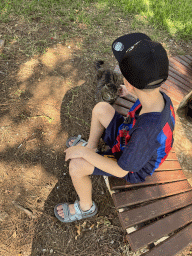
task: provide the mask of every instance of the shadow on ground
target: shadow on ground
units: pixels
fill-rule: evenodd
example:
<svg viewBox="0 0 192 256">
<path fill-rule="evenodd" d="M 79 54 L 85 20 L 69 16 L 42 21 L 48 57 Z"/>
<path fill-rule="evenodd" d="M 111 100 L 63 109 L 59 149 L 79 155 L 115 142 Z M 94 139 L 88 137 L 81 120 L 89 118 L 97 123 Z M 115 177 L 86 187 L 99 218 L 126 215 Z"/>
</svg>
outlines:
<svg viewBox="0 0 192 256">
<path fill-rule="evenodd" d="M 4 95 L 1 99 L 1 141 L 0 169 L 1 183 L 1 203 L 2 207 L 0 213 L 2 233 L 1 238 L 1 246 L 2 255 L 28 255 L 53 255 L 122 255 L 122 251 L 129 250 L 129 245 L 123 243 L 124 237 L 111 197 L 105 185 L 103 177 L 92 177 L 93 183 L 93 199 L 97 203 L 99 210 L 98 215 L 88 220 L 65 225 L 61 223 L 54 217 L 53 210 L 55 205 L 60 202 L 74 202 L 77 197 L 68 172 L 68 164 L 65 160 L 64 150 L 67 138 L 81 134 L 84 139 L 88 139 L 90 127 L 92 110 L 95 105 L 95 94 L 96 84 L 94 84 L 95 74 L 94 66 L 81 57 L 73 57 L 77 40 L 71 43 L 71 48 L 58 44 L 49 49 L 45 54 L 37 56 L 17 67 L 13 75 L 8 78 L 13 85 L 10 94 L 8 87 L 4 88 Z"/>
</svg>

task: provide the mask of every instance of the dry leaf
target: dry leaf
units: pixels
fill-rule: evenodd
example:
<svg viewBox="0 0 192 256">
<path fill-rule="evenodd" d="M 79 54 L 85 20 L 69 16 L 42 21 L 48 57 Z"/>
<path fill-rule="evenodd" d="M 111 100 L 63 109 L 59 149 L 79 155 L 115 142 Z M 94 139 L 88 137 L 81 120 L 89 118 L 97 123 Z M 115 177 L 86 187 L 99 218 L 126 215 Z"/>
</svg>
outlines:
<svg viewBox="0 0 192 256">
<path fill-rule="evenodd" d="M 91 230 L 94 226 L 94 224 L 90 226 L 92 227 L 88 228 Z"/>
<path fill-rule="evenodd" d="M 83 221 L 85 222 L 81 225 L 84 229 L 86 225 L 86 221 Z"/>
<path fill-rule="evenodd" d="M 75 238 L 77 241 L 77 237 L 80 236 L 81 232 L 81 226 L 80 225 L 78 226 L 76 225 L 77 230 L 77 234 L 78 234 Z"/>
<path fill-rule="evenodd" d="M 13 236 L 12 234 L 13 238 L 16 238 L 17 234 L 16 236 L 16 231 L 14 231 Z"/>
</svg>

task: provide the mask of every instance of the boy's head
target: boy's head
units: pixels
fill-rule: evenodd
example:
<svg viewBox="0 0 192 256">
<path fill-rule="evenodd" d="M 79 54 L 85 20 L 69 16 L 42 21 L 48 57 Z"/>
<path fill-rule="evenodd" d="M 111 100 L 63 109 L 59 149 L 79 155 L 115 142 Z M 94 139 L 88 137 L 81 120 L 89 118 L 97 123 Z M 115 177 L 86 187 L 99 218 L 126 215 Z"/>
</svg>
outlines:
<svg viewBox="0 0 192 256">
<path fill-rule="evenodd" d="M 168 76 L 169 62 L 167 54 L 165 50 L 161 44 L 153 41 L 146 35 L 142 33 L 133 33 L 131 34 L 125 35 L 118 38 L 112 43 L 112 48 L 114 55 L 118 61 L 121 72 L 124 78 L 124 83 L 128 83 L 131 87 L 133 91 L 138 92 L 142 91 L 150 95 L 154 92 L 159 91 L 159 88 L 163 82 L 165 82 Z"/>
<path fill-rule="evenodd" d="M 136 98 L 138 98 L 143 97 L 148 99 L 149 100 L 155 98 L 156 96 L 159 92 L 160 87 L 159 87 L 152 89 L 144 89 L 142 90 L 138 89 L 130 84 L 125 78 L 123 78 L 124 84 L 126 87 L 129 93 L 130 94 Z M 161 80 L 157 81 L 156 80 L 155 84 L 159 83 L 160 81 Z"/>
</svg>

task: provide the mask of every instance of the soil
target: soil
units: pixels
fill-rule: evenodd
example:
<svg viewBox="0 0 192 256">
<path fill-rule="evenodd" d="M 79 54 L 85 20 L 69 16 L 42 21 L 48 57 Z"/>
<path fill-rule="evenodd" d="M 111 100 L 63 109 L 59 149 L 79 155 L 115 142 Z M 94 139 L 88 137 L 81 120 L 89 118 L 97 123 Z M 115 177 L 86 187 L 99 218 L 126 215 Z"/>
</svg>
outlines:
<svg viewBox="0 0 192 256">
<path fill-rule="evenodd" d="M 99 33 L 89 35 L 86 24 L 79 23 L 77 32 L 67 40 L 61 40 L 60 35 L 67 28 L 56 24 L 48 26 L 36 20 L 29 22 L 16 17 L 12 22 L 0 25 L 1 39 L 6 38 L 8 34 L 15 37 L 14 41 L 7 38 L 0 60 L 1 81 L 0 110 L 1 121 L 0 132 L 1 136 L 0 153 L 0 180 L 1 184 L 0 201 L 1 205 L 0 212 L 1 242 L 0 255 L 7 256 L 23 255 L 27 256 L 54 255 L 116 255 L 139 255 L 132 252 L 123 232 L 111 197 L 105 184 L 103 177 L 96 176 L 92 177 L 93 191 L 93 200 L 97 203 L 99 211 L 96 217 L 69 224 L 60 223 L 54 216 L 53 209 L 56 204 L 62 202 L 74 202 L 77 198 L 68 170 L 69 163 L 65 161 L 65 145 L 67 138 L 81 134 L 84 140 L 88 140 L 91 120 L 91 112 L 96 103 L 95 98 L 96 87 L 95 78 L 94 59 L 101 59 L 105 61 L 109 68 L 114 68 L 117 63 L 111 52 L 104 53 L 98 50 L 97 42 L 104 40 L 100 28 L 94 28 Z M 178 128 L 185 140 L 185 146 L 179 134 L 176 140 L 177 146 L 177 153 L 180 157 L 180 162 L 191 179 L 190 172 L 192 170 L 192 157 L 190 153 L 192 140 L 188 139 L 185 132 L 189 127 L 187 123 L 185 128 L 177 116 L 180 123 Z M 191 54 L 191 45 L 181 40 L 177 42 L 168 36 L 163 41 L 170 57 L 182 54 Z M 122 22 L 116 21 L 118 33 L 114 32 L 112 38 L 108 32 L 105 44 L 111 44 L 114 37 L 128 32 L 137 32 L 130 25 L 130 18 L 121 18 Z M 41 45 L 42 41 L 37 42 L 37 38 L 47 39 L 48 45 L 45 51 L 29 56 L 27 50 L 31 46 L 37 44 Z M 141 31 L 149 35 L 155 33 L 153 28 L 146 24 L 144 26 L 138 25 L 137 31 Z M 190 255 L 192 250 L 189 246 L 181 255 Z M 51 38 L 51 30 L 57 31 L 55 38 Z M 19 41 L 22 37 L 26 39 L 24 44 Z M 167 34 L 161 30 L 162 35 Z M 84 38 L 85 33 L 88 39 Z M 100 147 L 104 146 L 100 143 Z"/>
</svg>

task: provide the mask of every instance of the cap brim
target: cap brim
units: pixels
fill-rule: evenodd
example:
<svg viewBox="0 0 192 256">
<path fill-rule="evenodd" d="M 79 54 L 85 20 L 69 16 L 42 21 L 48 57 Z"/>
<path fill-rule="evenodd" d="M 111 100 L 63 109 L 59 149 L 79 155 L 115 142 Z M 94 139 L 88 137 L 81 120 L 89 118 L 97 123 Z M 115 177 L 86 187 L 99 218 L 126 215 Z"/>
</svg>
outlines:
<svg viewBox="0 0 192 256">
<path fill-rule="evenodd" d="M 128 49 L 136 43 L 141 40 L 148 39 L 146 40 L 151 40 L 148 36 L 142 33 L 132 33 L 120 37 L 115 40 L 112 44 L 112 50 L 114 55 L 118 62 L 120 62 L 123 57 Z"/>
</svg>

